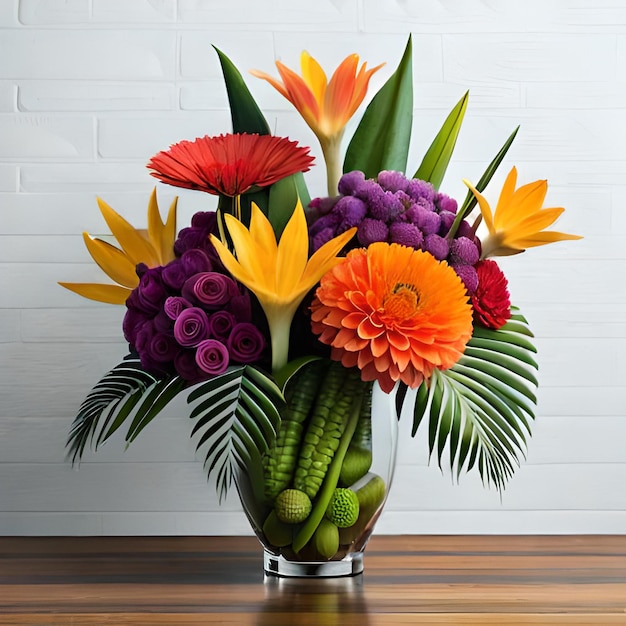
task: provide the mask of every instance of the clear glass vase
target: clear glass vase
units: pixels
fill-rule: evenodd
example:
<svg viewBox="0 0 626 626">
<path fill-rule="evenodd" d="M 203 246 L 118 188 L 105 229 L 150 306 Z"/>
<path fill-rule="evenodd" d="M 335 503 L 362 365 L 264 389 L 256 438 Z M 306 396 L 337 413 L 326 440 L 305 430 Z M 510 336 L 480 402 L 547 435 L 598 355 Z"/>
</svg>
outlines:
<svg viewBox="0 0 626 626">
<path fill-rule="evenodd" d="M 327 387 L 323 383 L 312 396 L 313 405 L 298 426 L 289 426 L 285 438 L 279 433 L 275 449 L 237 475 L 237 486 L 243 508 L 264 550 L 264 570 L 267 575 L 286 577 L 334 577 L 353 576 L 362 573 L 364 551 L 386 501 L 395 468 L 398 426 L 394 398 L 396 393 L 384 394 L 378 385 L 359 382 L 341 384 L 331 398 L 326 401 Z M 319 408 L 312 408 L 320 404 L 328 404 L 329 411 L 343 415 L 341 423 L 327 426 L 334 418 L 320 419 Z M 286 394 L 289 404 L 282 422 L 289 422 L 296 410 L 290 406 L 290 395 Z M 300 380 L 294 383 L 295 388 L 308 383 L 309 371 L 304 371 Z M 325 361 L 324 367 L 338 367 Z M 340 407 L 351 407 L 347 412 Z"/>
</svg>

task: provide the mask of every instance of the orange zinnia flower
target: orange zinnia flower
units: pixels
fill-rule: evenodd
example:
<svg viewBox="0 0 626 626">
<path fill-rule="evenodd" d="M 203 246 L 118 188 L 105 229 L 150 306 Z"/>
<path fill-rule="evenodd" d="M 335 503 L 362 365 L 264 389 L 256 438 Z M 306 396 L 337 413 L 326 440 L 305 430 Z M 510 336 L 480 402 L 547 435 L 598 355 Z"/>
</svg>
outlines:
<svg viewBox="0 0 626 626">
<path fill-rule="evenodd" d="M 245 193 L 255 188 L 268 186 L 292 174 L 309 170 L 313 160 L 308 147 L 301 147 L 289 139 L 275 136 L 242 133 L 221 135 L 213 137 L 206 136 L 190 141 L 184 140 L 171 146 L 169 150 L 159 152 L 147 163 L 152 175 L 168 185 L 203 191 L 212 194 L 234 197 Z"/>
<path fill-rule="evenodd" d="M 332 346 L 332 357 L 347 367 L 359 366 L 363 380 L 377 380 L 384 392 L 390 392 L 398 380 L 413 388 L 431 376 L 434 369 L 447 369 L 459 360 L 472 333 L 472 312 L 463 283 L 453 269 L 445 262 L 438 261 L 428 253 L 399 245 L 380 242 L 350 252 L 345 259 L 322 278 L 312 305 L 312 329 L 322 343 Z"/>
</svg>

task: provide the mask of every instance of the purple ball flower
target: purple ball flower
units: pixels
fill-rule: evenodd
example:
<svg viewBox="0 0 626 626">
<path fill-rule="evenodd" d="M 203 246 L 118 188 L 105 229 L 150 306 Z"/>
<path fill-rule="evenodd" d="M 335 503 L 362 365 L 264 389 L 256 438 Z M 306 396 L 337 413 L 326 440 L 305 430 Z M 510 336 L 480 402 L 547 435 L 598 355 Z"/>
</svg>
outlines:
<svg viewBox="0 0 626 626">
<path fill-rule="evenodd" d="M 472 241 L 466 237 L 458 237 L 452 240 L 450 248 L 450 262 L 453 264 L 460 264 L 475 265 L 479 259 L 479 253 L 477 245 Z"/>
<path fill-rule="evenodd" d="M 345 174 L 339 179 L 338 188 L 339 193 L 346 196 L 351 195 L 356 195 L 365 181 L 365 176 L 363 172 L 356 170 L 358 171 L 352 171 Z"/>
<path fill-rule="evenodd" d="M 179 291 L 187 278 L 189 277 L 180 259 L 175 259 L 165 266 L 164 265 L 161 276 L 163 282 L 170 290 Z"/>
<path fill-rule="evenodd" d="M 210 259 L 205 251 L 196 248 L 185 251 L 180 258 L 182 266 L 188 277 L 198 273 L 211 271 L 214 269 Z"/>
<path fill-rule="evenodd" d="M 438 233 L 441 225 L 441 219 L 438 214 L 423 207 L 418 205 L 416 210 L 417 216 L 417 225 L 425 236 Z"/>
<path fill-rule="evenodd" d="M 208 319 L 209 329 L 209 337 L 217 339 L 221 341 L 226 342 L 233 328 L 237 322 L 236 316 L 227 311 L 221 310 L 223 311 L 217 311 L 211 314 Z"/>
<path fill-rule="evenodd" d="M 365 218 L 359 227 L 357 233 L 357 237 L 360 244 L 365 247 L 375 242 L 387 241 L 389 229 L 387 225 L 382 221 L 370 218 Z"/>
<path fill-rule="evenodd" d="M 233 328 L 227 342 L 228 350 L 233 361 L 244 364 L 253 362 L 259 359 L 265 346 L 265 340 L 263 335 L 253 323 L 238 323 Z"/>
<path fill-rule="evenodd" d="M 400 199 L 391 192 L 387 192 L 377 185 L 375 187 L 371 187 L 370 192 L 364 200 L 369 207 L 369 215 L 375 219 L 378 219 L 388 223 L 394 220 L 398 215 L 404 211 L 404 207 Z"/>
<path fill-rule="evenodd" d="M 444 238 L 435 234 L 426 235 L 422 248 L 434 256 L 438 260 L 443 260 L 447 258 L 450 249 L 448 241 Z"/>
<path fill-rule="evenodd" d="M 229 355 L 228 348 L 221 342 L 215 339 L 207 339 L 198 344 L 195 356 L 196 363 L 202 371 L 213 376 L 221 374 L 225 372 L 228 366 L 229 360 Z"/>
<path fill-rule="evenodd" d="M 405 190 L 408 195 L 415 200 L 424 199 L 430 202 L 433 202 L 435 198 L 436 192 L 432 184 L 420 179 L 411 179 L 408 184 Z"/>
<path fill-rule="evenodd" d="M 196 353 L 195 349 L 181 349 L 174 358 L 174 367 L 179 376 L 190 383 L 194 384 L 206 378 L 206 374 L 197 365 L 195 357 Z"/>
<path fill-rule="evenodd" d="M 174 323 L 174 337 L 179 344 L 184 347 L 191 347 L 196 346 L 208 336 L 208 319 L 205 311 L 197 307 L 192 307 L 183 310 Z"/>
<path fill-rule="evenodd" d="M 159 332 L 152 336 L 147 345 L 147 354 L 150 359 L 159 363 L 168 363 L 172 361 L 179 350 L 180 349 L 174 338 L 170 334 Z"/>
<path fill-rule="evenodd" d="M 414 224 L 395 222 L 389 228 L 389 239 L 391 243 L 395 243 L 418 249 L 422 244 L 424 240 L 422 233 Z"/>
<path fill-rule="evenodd" d="M 312 239 L 311 247 L 313 252 L 317 251 L 321 247 L 335 236 L 335 230 L 329 227 L 325 228 L 326 229 L 321 230 L 314 235 Z"/>
<path fill-rule="evenodd" d="M 344 196 L 339 199 L 334 209 L 340 217 L 340 221 L 335 234 L 340 234 L 353 227 L 358 226 L 367 213 L 367 205 L 361 199 L 351 196 Z"/>
<path fill-rule="evenodd" d="M 188 300 L 181 296 L 170 296 L 165 300 L 164 307 L 164 311 L 167 316 L 172 320 L 176 320 L 179 316 L 182 311 L 193 306 Z"/>
<path fill-rule="evenodd" d="M 233 279 L 223 274 L 216 272 L 203 272 L 190 277 L 185 283 L 182 290 L 183 297 L 200 302 L 210 308 L 216 309 L 228 303 L 232 297 L 239 293 L 236 283 Z"/>
<path fill-rule="evenodd" d="M 443 236 L 447 235 L 455 219 L 455 214 L 447 211 L 440 212 L 441 223 L 439 231 L 439 234 Z"/>
<path fill-rule="evenodd" d="M 435 204 L 440 212 L 447 211 L 456 214 L 458 205 L 456 200 L 442 193 L 437 193 L 435 200 Z"/>
<path fill-rule="evenodd" d="M 478 286 L 479 281 L 477 271 L 472 265 L 460 264 L 451 264 L 451 265 L 463 282 L 468 292 L 471 294 L 475 292 Z"/>
<path fill-rule="evenodd" d="M 319 197 L 312 199 L 307 208 L 306 214 L 308 223 L 311 224 L 321 217 L 331 212 L 339 198 L 337 195 L 333 197 Z"/>
<path fill-rule="evenodd" d="M 409 182 L 405 176 L 400 172 L 396 171 L 384 170 L 379 173 L 377 177 L 377 181 L 382 188 L 387 191 L 394 192 L 400 191 L 405 192 L 409 184 Z"/>
</svg>

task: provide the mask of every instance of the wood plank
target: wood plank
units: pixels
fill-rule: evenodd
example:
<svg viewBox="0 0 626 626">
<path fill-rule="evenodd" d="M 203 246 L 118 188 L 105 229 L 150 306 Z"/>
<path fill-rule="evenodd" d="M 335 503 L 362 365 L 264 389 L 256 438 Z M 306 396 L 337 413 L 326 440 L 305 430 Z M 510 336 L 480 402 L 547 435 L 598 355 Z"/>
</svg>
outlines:
<svg viewBox="0 0 626 626">
<path fill-rule="evenodd" d="M 0 624 L 54 625 L 59 624 L 275 624 L 482 624 L 486 625 L 543 624 L 581 625 L 626 624 L 626 536 L 375 536 L 367 549 L 365 571 L 363 577 L 319 580 L 263 578 L 260 547 L 254 537 L 0 537 Z"/>
</svg>

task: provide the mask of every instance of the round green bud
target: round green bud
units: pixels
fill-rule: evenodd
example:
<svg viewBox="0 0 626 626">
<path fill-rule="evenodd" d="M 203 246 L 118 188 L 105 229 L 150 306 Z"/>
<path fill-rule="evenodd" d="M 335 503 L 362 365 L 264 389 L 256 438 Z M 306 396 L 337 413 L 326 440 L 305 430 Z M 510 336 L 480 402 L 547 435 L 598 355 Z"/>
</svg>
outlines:
<svg viewBox="0 0 626 626">
<path fill-rule="evenodd" d="M 359 501 L 355 492 L 347 488 L 337 488 L 334 492 L 326 512 L 326 517 L 339 528 L 346 528 L 353 525 L 356 521 L 359 514 Z"/>
<path fill-rule="evenodd" d="M 312 509 L 312 504 L 308 495 L 302 491 L 295 489 L 284 489 L 276 498 L 274 504 L 274 509 L 279 520 L 285 523 L 293 524 L 300 523 L 307 519 Z"/>
</svg>

